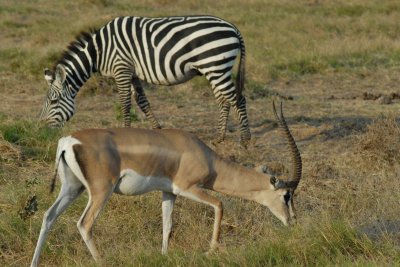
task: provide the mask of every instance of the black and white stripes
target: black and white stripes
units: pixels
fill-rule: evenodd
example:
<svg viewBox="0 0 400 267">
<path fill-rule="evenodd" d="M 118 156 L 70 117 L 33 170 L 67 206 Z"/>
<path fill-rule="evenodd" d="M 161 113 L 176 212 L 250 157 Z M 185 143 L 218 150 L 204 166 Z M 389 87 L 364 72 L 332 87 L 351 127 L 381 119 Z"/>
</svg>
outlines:
<svg viewBox="0 0 400 267">
<path fill-rule="evenodd" d="M 210 16 L 190 16 L 183 17 L 148 18 L 138 17 L 120 17 L 113 20 L 100 29 L 90 34 L 84 33 L 71 44 L 58 63 L 54 73 L 46 70 L 45 76 L 50 86 L 52 98 L 48 97 L 43 109 L 43 117 L 50 124 L 56 126 L 61 124 L 72 116 L 75 97 L 80 88 L 90 77 L 94 72 L 98 72 L 105 76 L 110 76 L 115 78 L 117 85 L 124 118 L 124 126 L 130 126 L 129 112 L 131 105 L 131 96 L 133 92 L 137 104 L 151 122 L 154 129 L 161 127 L 152 112 L 148 101 L 141 85 L 141 80 L 158 85 L 172 85 L 182 83 L 191 79 L 196 75 L 204 75 L 210 83 L 220 108 L 219 130 L 219 141 L 224 139 L 229 110 L 232 105 L 238 115 L 241 126 L 241 140 L 246 143 L 250 138 L 246 108 L 246 102 L 242 93 L 244 82 L 245 69 L 244 65 L 245 55 L 244 40 L 235 26 L 221 19 Z M 236 86 L 232 80 L 232 71 L 236 58 L 240 54 Z M 71 102 L 66 109 L 65 101 Z"/>
</svg>

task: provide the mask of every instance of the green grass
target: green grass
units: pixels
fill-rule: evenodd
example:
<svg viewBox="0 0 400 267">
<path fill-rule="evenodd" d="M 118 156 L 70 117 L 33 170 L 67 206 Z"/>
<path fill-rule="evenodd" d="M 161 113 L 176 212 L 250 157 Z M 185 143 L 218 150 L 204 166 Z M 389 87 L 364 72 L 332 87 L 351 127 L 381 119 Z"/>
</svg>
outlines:
<svg viewBox="0 0 400 267">
<path fill-rule="evenodd" d="M 116 118 L 118 121 L 122 121 L 124 120 L 122 112 L 121 104 L 119 102 L 115 102 L 114 108 L 116 113 Z M 138 115 L 137 115 L 135 107 L 132 105 L 129 116 L 130 116 L 130 120 L 131 122 L 135 122 L 139 121 Z"/>
<path fill-rule="evenodd" d="M 13 123 L 4 123 L 0 124 L 0 133 L 7 142 L 14 144 L 22 150 L 22 157 L 29 158 L 36 160 L 41 160 L 48 161 L 52 160 L 55 153 L 58 138 L 61 137 L 61 129 L 50 128 L 44 125 L 34 122 L 25 120 L 21 120 Z"/>
</svg>

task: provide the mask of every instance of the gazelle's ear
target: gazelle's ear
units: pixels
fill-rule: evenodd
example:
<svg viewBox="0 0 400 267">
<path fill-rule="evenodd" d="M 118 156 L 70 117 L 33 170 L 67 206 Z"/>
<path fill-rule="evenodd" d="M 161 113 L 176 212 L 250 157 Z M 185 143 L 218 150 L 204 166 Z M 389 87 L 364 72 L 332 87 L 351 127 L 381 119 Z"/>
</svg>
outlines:
<svg viewBox="0 0 400 267">
<path fill-rule="evenodd" d="M 54 78 L 54 73 L 50 70 L 47 68 L 45 68 L 44 73 L 44 77 L 48 84 L 49 85 L 53 82 Z"/>
<path fill-rule="evenodd" d="M 61 83 L 59 84 L 61 85 L 65 82 L 66 76 L 66 71 L 63 65 L 59 64 L 58 64 L 56 68 L 55 74 L 55 78 L 57 82 Z"/>
</svg>

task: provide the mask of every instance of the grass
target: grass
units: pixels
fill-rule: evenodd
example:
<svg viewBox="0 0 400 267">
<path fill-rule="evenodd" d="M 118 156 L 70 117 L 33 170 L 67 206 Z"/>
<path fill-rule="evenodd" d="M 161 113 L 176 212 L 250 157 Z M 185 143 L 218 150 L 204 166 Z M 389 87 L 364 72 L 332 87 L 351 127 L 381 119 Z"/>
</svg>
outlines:
<svg viewBox="0 0 400 267">
<path fill-rule="evenodd" d="M 119 121 L 123 121 L 123 116 L 121 106 L 122 105 L 118 102 L 115 103 L 116 118 Z M 139 120 L 138 117 L 137 112 L 136 114 L 136 109 L 132 105 L 129 116 L 131 122 L 137 122 Z"/>
<path fill-rule="evenodd" d="M 22 120 L 15 123 L 9 123 L 11 124 L 4 123 L 0 125 L 0 132 L 2 135 L 4 141 L 14 145 L 21 150 L 21 156 L 25 158 L 30 158 L 36 160 L 42 160 L 46 161 L 53 160 L 53 156 L 56 150 L 56 146 L 57 140 L 61 137 L 59 129 L 52 129 L 31 121 Z"/>
<path fill-rule="evenodd" d="M 396 266 L 400 265 L 400 238 L 398 177 L 400 173 L 398 99 L 388 106 L 363 97 L 365 93 L 387 95 L 399 92 L 400 6 L 396 1 L 292 1 L 270 0 L 235 1 L 185 1 L 181 0 L 137 1 L 52 1 L 0 1 L 0 94 L 3 98 L 0 107 L 0 266 L 28 266 L 36 244 L 44 212 L 53 202 L 57 194 L 48 194 L 50 180 L 54 172 L 53 162 L 58 138 L 81 128 L 121 126 L 116 88 L 112 81 L 95 76 L 86 83 L 77 97 L 77 112 L 63 129 L 50 129 L 36 122 L 47 87 L 43 77 L 43 68 L 52 67 L 67 46 L 80 31 L 100 27 L 113 17 L 122 15 L 157 16 L 184 14 L 212 14 L 233 22 L 241 31 L 246 43 L 246 92 L 250 124 L 253 137 L 249 150 L 242 150 L 238 144 L 237 121 L 234 116 L 229 120 L 227 138 L 223 144 L 212 146 L 218 120 L 218 107 L 207 81 L 201 77 L 177 87 L 146 86 L 146 92 L 156 117 L 164 127 L 179 128 L 195 133 L 222 156 L 248 166 L 266 164 L 281 173 L 287 173 L 288 159 L 283 140 L 278 134 L 270 105 L 273 99 L 283 99 L 285 116 L 302 153 L 303 161 L 303 177 L 295 197 L 298 214 L 298 224 L 286 229 L 265 209 L 256 204 L 220 195 L 225 207 L 220 251 L 208 256 L 204 255 L 211 237 L 213 214 L 212 208 L 178 197 L 174 214 L 175 225 L 168 256 L 161 256 L 161 200 L 158 192 L 136 197 L 112 196 L 95 225 L 95 240 L 107 266 Z M 50 233 L 41 257 L 42 266 L 96 266 L 76 228 L 76 223 L 86 206 L 87 195 L 83 194 L 58 220 Z M 132 111 L 132 126 L 149 128 L 151 124 L 140 119 L 143 115 Z"/>
<path fill-rule="evenodd" d="M 390 0 L 383 3 L 375 1 L 356 1 L 352 4 L 340 1 L 334 4 L 329 2 L 311 5 L 305 1 L 299 1 L 295 3 L 285 4 L 280 1 L 252 1 L 240 7 L 245 11 L 234 16 L 238 3 L 233 0 L 218 4 L 208 1 L 200 3 L 180 1 L 176 4 L 180 10 L 172 9 L 168 0 L 153 3 L 121 1 L 114 3 L 106 1 L 77 1 L 73 3 L 62 2 L 50 5 L 37 5 L 27 2 L 20 3 L 17 9 L 13 4 L 3 3 L 2 7 L 4 18 L 0 23 L 0 27 L 5 33 L 4 45 L 7 49 L 1 49 L 0 58 L 6 62 L 11 61 L 12 70 L 37 74 L 38 70 L 45 67 L 50 67 L 54 64 L 55 58 L 80 31 L 102 26 L 106 21 L 114 16 L 125 15 L 132 15 L 131 9 L 136 14 L 151 16 L 210 13 L 227 19 L 238 25 L 243 32 L 249 53 L 248 61 L 249 76 L 258 82 L 265 81 L 265 77 L 277 78 L 284 77 L 292 77 L 329 71 L 358 71 L 365 68 L 374 68 L 378 65 L 387 64 L 389 68 L 395 66 L 399 56 L 399 45 L 396 39 L 400 30 L 399 26 L 395 23 L 399 18 L 398 5 Z M 29 38 L 28 42 L 17 48 L 11 44 L 19 38 Z M 71 30 L 63 31 L 53 22 L 55 19 L 61 25 L 66 22 Z M 49 55 L 43 52 L 43 46 L 53 47 Z M 83 18 L 79 16 L 80 12 L 96 15 Z M 163 5 L 163 14 L 158 10 Z M 4 62 L 0 67 L 6 69 Z M 24 14 L 32 15 L 24 18 Z"/>
</svg>

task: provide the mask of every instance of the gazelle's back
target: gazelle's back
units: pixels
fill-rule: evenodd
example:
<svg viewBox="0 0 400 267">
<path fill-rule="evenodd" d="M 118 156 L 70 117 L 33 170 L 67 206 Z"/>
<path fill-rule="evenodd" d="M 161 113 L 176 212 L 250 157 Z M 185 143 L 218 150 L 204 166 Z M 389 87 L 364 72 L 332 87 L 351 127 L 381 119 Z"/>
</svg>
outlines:
<svg viewBox="0 0 400 267">
<path fill-rule="evenodd" d="M 101 155 L 105 153 L 110 154 L 105 158 L 115 158 L 111 161 L 120 160 L 120 171 L 126 169 L 133 169 L 137 172 L 143 175 L 147 175 L 156 176 L 162 174 L 173 178 L 182 162 L 190 162 L 192 167 L 197 166 L 208 169 L 210 167 L 208 163 L 215 159 L 216 155 L 213 151 L 194 135 L 181 130 L 171 129 L 154 130 L 130 128 L 114 128 L 110 129 L 88 129 L 76 132 L 72 136 L 80 141 L 82 148 L 90 151 L 95 154 Z"/>
</svg>

